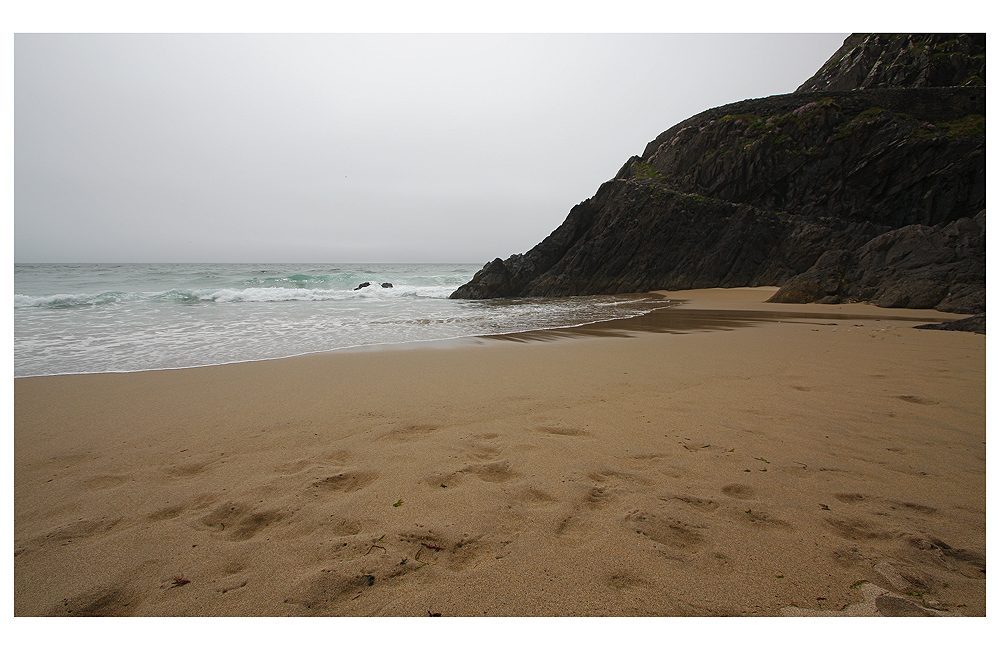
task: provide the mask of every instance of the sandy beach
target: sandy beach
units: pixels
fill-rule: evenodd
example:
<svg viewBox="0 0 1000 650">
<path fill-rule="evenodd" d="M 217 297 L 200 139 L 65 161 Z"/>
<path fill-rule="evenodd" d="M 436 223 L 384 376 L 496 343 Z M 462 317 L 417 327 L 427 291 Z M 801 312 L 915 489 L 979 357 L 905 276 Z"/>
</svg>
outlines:
<svg viewBox="0 0 1000 650">
<path fill-rule="evenodd" d="M 913 329 L 917 324 L 961 318 L 955 314 L 849 305 L 770 305 L 774 287 L 663 293 L 684 304 L 631 322 L 531 335 L 309 355 L 288 359 L 178 370 L 28 378 L 14 381 L 14 615 L 253 616 L 714 616 L 847 615 L 984 616 L 986 612 L 986 341 L 979 334 Z"/>
</svg>

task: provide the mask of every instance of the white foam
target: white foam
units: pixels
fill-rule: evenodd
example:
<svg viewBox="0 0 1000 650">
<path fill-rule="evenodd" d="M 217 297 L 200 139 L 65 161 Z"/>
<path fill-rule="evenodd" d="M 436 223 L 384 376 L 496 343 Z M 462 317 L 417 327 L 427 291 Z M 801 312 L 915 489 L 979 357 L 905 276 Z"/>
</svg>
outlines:
<svg viewBox="0 0 1000 650">
<path fill-rule="evenodd" d="M 103 292 L 92 294 L 67 294 L 63 293 L 44 296 L 32 296 L 20 294 L 14 294 L 14 307 L 71 307 L 85 305 L 92 305 L 119 302 L 127 298 L 128 294 L 117 292 Z"/>
<path fill-rule="evenodd" d="M 17 269 L 15 302 L 15 376 L 117 372 L 200 366 L 278 358 L 362 346 L 421 342 L 570 326 L 645 313 L 650 306 L 643 297 L 600 297 L 482 301 L 447 300 L 448 296 L 477 269 L 470 268 L 467 275 L 443 266 L 390 265 L 336 269 L 319 265 L 285 265 L 263 271 L 251 265 L 136 265 L 120 268 L 67 266 Z M 355 291 L 362 281 L 373 284 Z"/>
<path fill-rule="evenodd" d="M 254 287 L 243 289 L 213 289 L 195 290 L 190 293 L 200 300 L 216 302 L 272 302 L 344 300 L 351 297 L 345 290 L 269 287 Z"/>
</svg>

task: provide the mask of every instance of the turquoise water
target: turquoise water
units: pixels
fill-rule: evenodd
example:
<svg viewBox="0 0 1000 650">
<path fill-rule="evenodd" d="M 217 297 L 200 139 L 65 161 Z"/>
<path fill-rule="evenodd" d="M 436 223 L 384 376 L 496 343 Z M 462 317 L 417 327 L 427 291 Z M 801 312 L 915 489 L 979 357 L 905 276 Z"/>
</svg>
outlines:
<svg viewBox="0 0 1000 650">
<path fill-rule="evenodd" d="M 559 327 L 645 314 L 654 307 L 640 296 L 470 301 L 447 299 L 448 295 L 472 277 L 479 265 L 445 264 L 19 264 L 14 266 L 14 377 L 177 368 L 277 358 L 369 345 L 431 341 Z M 364 281 L 372 285 L 355 290 Z"/>
</svg>

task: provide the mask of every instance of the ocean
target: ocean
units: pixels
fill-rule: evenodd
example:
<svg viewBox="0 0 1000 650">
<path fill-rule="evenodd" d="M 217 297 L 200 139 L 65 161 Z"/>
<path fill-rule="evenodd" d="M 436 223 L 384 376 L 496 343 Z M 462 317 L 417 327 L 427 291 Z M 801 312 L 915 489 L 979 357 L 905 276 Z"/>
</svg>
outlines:
<svg viewBox="0 0 1000 650">
<path fill-rule="evenodd" d="M 14 377 L 170 369 L 279 358 L 365 346 L 424 342 L 557 328 L 641 315 L 665 304 L 637 295 L 471 301 L 448 299 L 449 294 L 479 271 L 480 265 L 458 264 L 14 264 Z"/>
</svg>

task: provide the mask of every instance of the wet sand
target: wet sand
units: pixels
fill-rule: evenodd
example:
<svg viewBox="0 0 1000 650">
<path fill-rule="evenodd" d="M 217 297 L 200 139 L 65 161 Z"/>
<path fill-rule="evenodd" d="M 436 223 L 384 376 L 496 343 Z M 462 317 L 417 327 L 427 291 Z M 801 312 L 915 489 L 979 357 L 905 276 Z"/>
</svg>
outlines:
<svg viewBox="0 0 1000 650">
<path fill-rule="evenodd" d="M 954 319 L 957 315 L 853 305 L 769 305 L 767 288 L 663 293 L 682 305 L 629 321 L 441 346 L 387 348 L 195 369 L 15 379 L 14 510 L 14 611 L 16 615 L 466 616 L 915 615 L 984 616 L 986 611 L 985 336 L 962 332 L 915 330 L 912 325 Z"/>
</svg>

